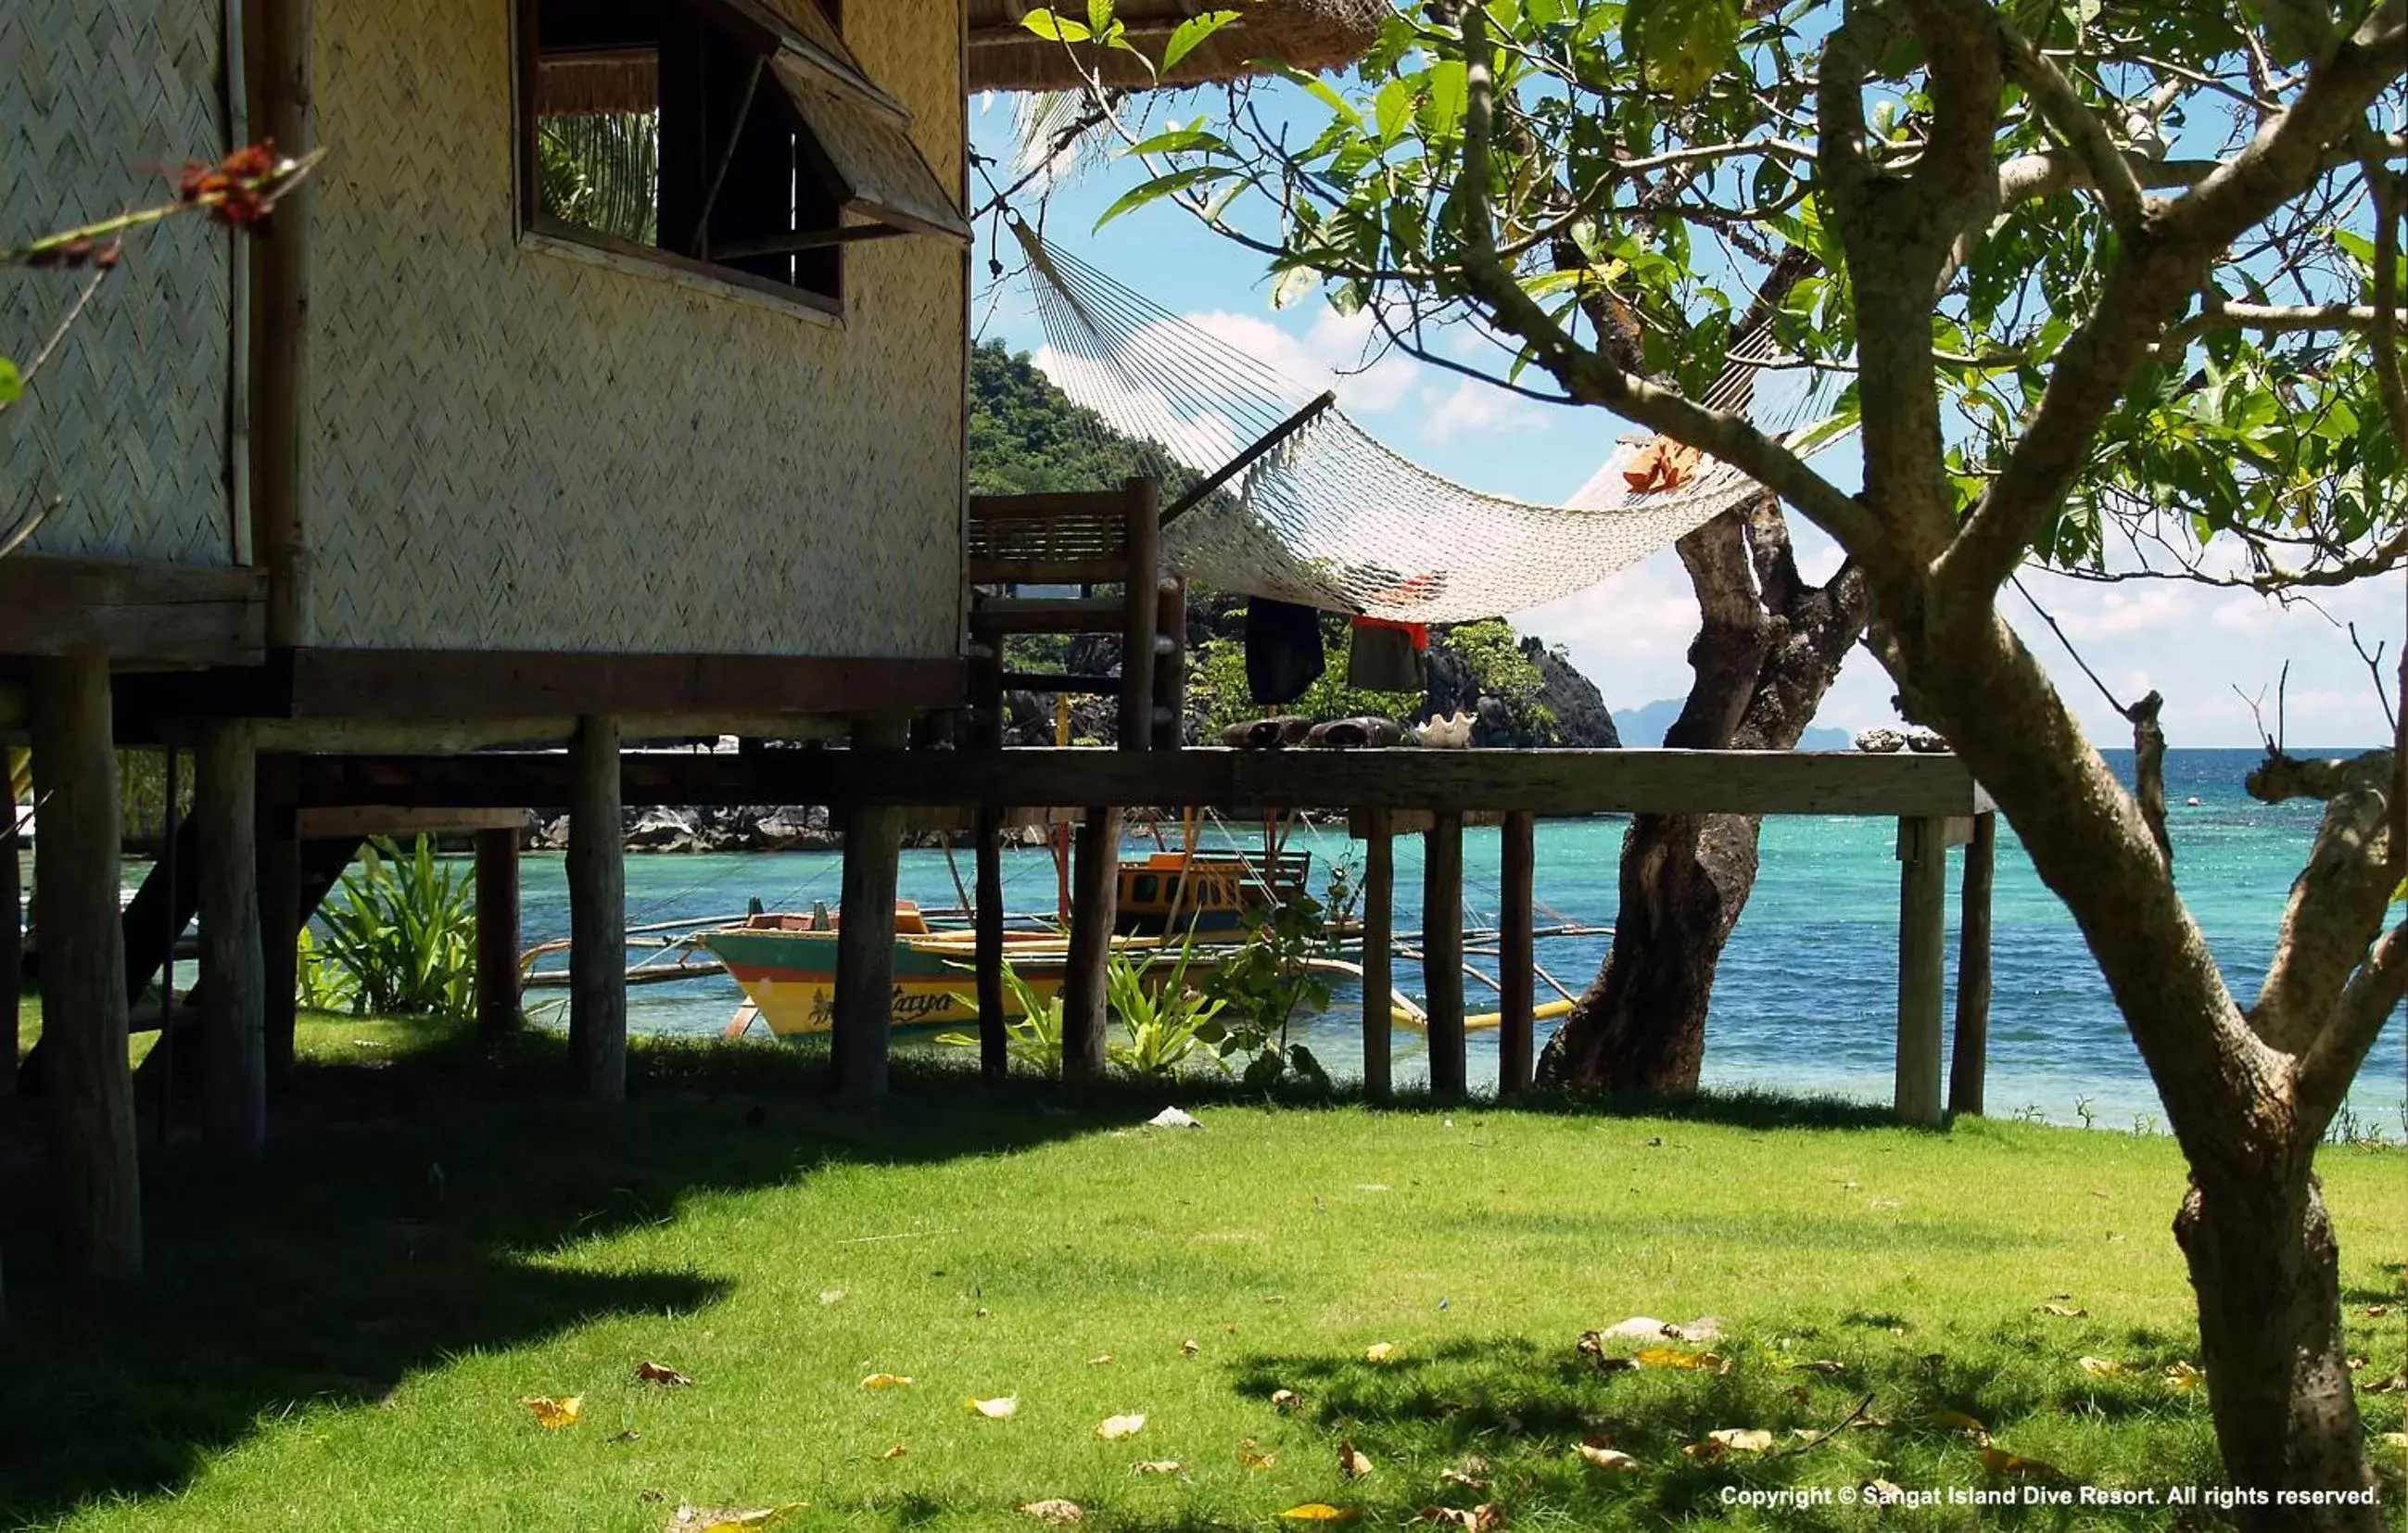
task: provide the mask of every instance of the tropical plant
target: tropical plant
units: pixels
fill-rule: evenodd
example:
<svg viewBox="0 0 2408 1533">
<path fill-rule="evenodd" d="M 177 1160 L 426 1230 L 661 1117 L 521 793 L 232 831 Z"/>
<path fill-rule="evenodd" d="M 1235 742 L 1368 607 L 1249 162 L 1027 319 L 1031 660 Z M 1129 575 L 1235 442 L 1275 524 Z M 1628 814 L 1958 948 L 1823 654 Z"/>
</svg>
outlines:
<svg viewBox="0 0 2408 1533">
<path fill-rule="evenodd" d="M 1326 1087 L 1328 1075 L 1307 1046 L 1291 1041 L 1291 1027 L 1300 1008 L 1325 1009 L 1331 998 L 1331 986 L 1314 966 L 1335 953 L 1337 928 L 1327 905 L 1299 888 L 1274 904 L 1247 912 L 1248 938 L 1203 984 L 1204 996 L 1218 1004 L 1218 1014 L 1198 1030 L 1225 1062 L 1245 1058 L 1240 1079 L 1251 1087 L 1268 1087 L 1291 1071 L 1312 1084 Z M 1352 901 L 1351 881 L 1341 868 L 1333 870 L 1331 901 L 1342 912 Z"/>
<path fill-rule="evenodd" d="M 1004 1022 L 1008 1055 L 1049 1077 L 1060 1077 L 1064 1057 L 1062 1002 L 1057 993 L 1050 997 L 1040 993 L 1009 963 L 1003 965 L 1002 979 L 1017 1015 L 1007 1015 Z M 981 1039 L 975 1035 L 951 1031 L 938 1036 L 937 1043 L 956 1047 L 978 1047 Z M 964 996 L 965 1004 L 975 1006 L 975 998 Z"/>
<path fill-rule="evenodd" d="M 349 979 L 351 1010 L 356 1014 L 423 1016 L 453 1021 L 472 1018 L 475 1009 L 476 927 L 471 878 L 452 863 L 436 857 L 430 839 L 420 836 L 408 854 L 381 837 L 364 850 L 358 867 L 347 872 L 318 918 L 324 927 L 323 959 Z"/>
<path fill-rule="evenodd" d="M 1191 987 L 1186 981 L 1193 946 L 1183 944 L 1158 983 L 1152 978 L 1161 960 L 1158 953 L 1135 961 L 1123 952 L 1111 954 L 1107 978 L 1107 1002 L 1126 1034 L 1126 1040 L 1107 1042 L 1111 1060 L 1132 1073 L 1149 1077 L 1168 1077 L 1201 1051 L 1227 1067 L 1219 1054 L 1213 1053 L 1202 1033 L 1227 1003 Z"/>
<path fill-rule="evenodd" d="M 538 131 L 539 190 L 544 212 L 551 217 L 643 245 L 656 244 L 659 120 L 657 113 L 596 113 L 546 116 Z"/>
<path fill-rule="evenodd" d="M 359 988 L 350 972 L 335 960 L 314 928 L 305 925 L 298 935 L 295 977 L 295 1001 L 302 1010 L 328 1012 L 349 1011 L 354 1009 Z"/>
</svg>

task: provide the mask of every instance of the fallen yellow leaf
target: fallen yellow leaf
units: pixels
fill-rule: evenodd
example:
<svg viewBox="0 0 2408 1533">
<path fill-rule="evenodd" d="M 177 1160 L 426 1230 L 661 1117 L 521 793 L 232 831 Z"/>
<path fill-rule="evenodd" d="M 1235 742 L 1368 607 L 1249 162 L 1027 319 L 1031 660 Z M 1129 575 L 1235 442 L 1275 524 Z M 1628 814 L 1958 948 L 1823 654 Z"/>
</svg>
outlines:
<svg viewBox="0 0 2408 1533">
<path fill-rule="evenodd" d="M 1987 1429 L 1979 1420 L 1966 1413 L 1951 1410 L 1934 1411 L 1928 1419 L 1930 1425 L 1946 1429 L 1965 1431 L 1985 1444 L 1988 1440 Z"/>
<path fill-rule="evenodd" d="M 1106 1440 L 1116 1440 L 1134 1436 L 1144 1427 L 1147 1418 L 1143 1413 L 1116 1414 L 1098 1424 L 1095 1430 L 1096 1436 Z"/>
<path fill-rule="evenodd" d="M 909 1450 L 905 1445 L 897 1444 L 885 1451 L 879 1455 L 882 1460 L 894 1460 L 907 1455 Z"/>
<path fill-rule="evenodd" d="M 1131 1473 L 1143 1474 L 1175 1475 L 1182 1471 L 1183 1466 L 1179 1460 L 1145 1460 L 1132 1465 Z"/>
<path fill-rule="evenodd" d="M 861 1387 L 874 1389 L 909 1386 L 915 1383 L 911 1377 L 882 1372 L 869 1375 L 862 1380 Z"/>
<path fill-rule="evenodd" d="M 640 1382 L 656 1383 L 668 1387 L 682 1387 L 691 1385 L 693 1382 L 691 1378 L 679 1370 L 658 1362 L 643 1361 L 637 1367 L 636 1377 Z"/>
<path fill-rule="evenodd" d="M 529 1409 L 538 1422 L 547 1429 L 558 1429 L 575 1425 L 581 1414 L 582 1396 L 561 1397 L 531 1396 L 520 1397 L 519 1402 Z"/>
<path fill-rule="evenodd" d="M 1270 1402 L 1276 1410 L 1283 1411 L 1291 1411 L 1300 1404 L 1300 1396 L 1293 1389 L 1282 1388 L 1274 1391 L 1270 1397 Z"/>
<path fill-rule="evenodd" d="M 698 1507 L 681 1504 L 669 1526 L 675 1533 L 745 1533 L 776 1526 L 804 1503 L 787 1503 L 776 1506 L 748 1510 L 731 1507 Z"/>
<path fill-rule="evenodd" d="M 2086 1317 L 2089 1312 L 2086 1309 L 2051 1302 L 2037 1307 L 2037 1311 L 2057 1318 L 2078 1318 Z"/>
<path fill-rule="evenodd" d="M 1591 1439 L 1576 1444 L 1576 1452 L 1587 1463 L 1596 1468 L 1621 1472 L 1639 1472 L 1644 1466 L 1632 1455 L 1615 1449 L 1599 1440 Z"/>
<path fill-rule="evenodd" d="M 1111 1365 L 1115 1359 L 1111 1354 L 1106 1353 L 1097 1354 L 1089 1359 L 1089 1367 Z"/>
<path fill-rule="evenodd" d="M 846 1296 L 846 1290 L 839 1288 L 831 1288 L 820 1291 L 818 1297 L 821 1304 L 824 1306 L 833 1305 L 841 1301 Z"/>
<path fill-rule="evenodd" d="M 1419 1515 L 1421 1521 L 1471 1529 L 1476 1533 L 1484 1533 L 1506 1526 L 1506 1518 L 1502 1508 L 1488 1504 L 1484 1504 L 1469 1509 L 1449 1508 L 1436 1505 L 1425 1507 Z"/>
<path fill-rule="evenodd" d="M 1761 1452 L 1769 1450 L 1772 1444 L 1772 1433 L 1766 1429 L 1726 1428 L 1710 1431 L 1707 1440 L 1718 1443 L 1725 1449 L 1741 1452 Z"/>
<path fill-rule="evenodd" d="M 1632 1354 L 1631 1361 L 1637 1366 L 1643 1367 L 1727 1372 L 1730 1365 L 1724 1357 L 1713 1353 L 1691 1353 L 1670 1347 L 1650 1347 L 1641 1349 Z"/>
<path fill-rule="evenodd" d="M 1907 1495 L 1903 1488 L 1885 1479 L 1873 1479 L 1859 1488 L 1864 1500 L 1876 1508 L 1904 1502 Z"/>
<path fill-rule="evenodd" d="M 1360 1508 L 1342 1508 L 1324 1503 L 1313 1502 L 1299 1505 L 1279 1512 L 1278 1516 L 1284 1520 L 1299 1522 L 1352 1522 L 1361 1517 Z"/>
<path fill-rule="evenodd" d="M 1985 1469 L 1993 1473 L 2020 1475 L 2045 1478 L 2063 1478 L 2062 1470 L 2042 1461 L 2026 1458 L 1997 1447 L 1984 1447 L 1980 1458 Z"/>
<path fill-rule="evenodd" d="M 1836 1360 L 1815 1359 L 1782 1364 L 1783 1367 L 1798 1370 L 1810 1371 L 1822 1374 L 1835 1374 L 1844 1371 L 1846 1365 Z"/>
<path fill-rule="evenodd" d="M 1263 1453 L 1249 1450 L 1240 1450 L 1238 1456 L 1242 1467 L 1253 1469 L 1266 1469 L 1275 1466 L 1277 1454 Z"/>
<path fill-rule="evenodd" d="M 982 1399 L 972 1397 L 966 1400 L 968 1407 L 982 1416 L 991 1419 L 1008 1419 L 1016 1412 L 1019 1402 L 1016 1396 Z"/>
<path fill-rule="evenodd" d="M 1469 1461 L 1463 1468 L 1449 1468 L 1441 1470 L 1439 1478 L 1442 1483 L 1460 1485 L 1469 1489 L 1482 1490 L 1488 1487 L 1489 1481 L 1482 1477 L 1487 1467 L 1484 1459 L 1475 1463 Z"/>
<path fill-rule="evenodd" d="M 1396 1343 L 1382 1341 L 1373 1344 L 1366 1349 L 1365 1357 L 1367 1361 L 1375 1364 L 1383 1364 L 1391 1360 L 1397 1353 Z"/>
<path fill-rule="evenodd" d="M 1343 1477 L 1350 1480 L 1361 1478 L 1372 1472 L 1373 1466 L 1369 1457 L 1356 1449 L 1350 1440 L 1342 1440 L 1338 1447 L 1337 1461 L 1340 1471 Z"/>
<path fill-rule="evenodd" d="M 2200 1387 L 2204 1381 L 2204 1373 L 2186 1361 L 2178 1360 L 2166 1368 L 2164 1380 L 2170 1387 L 2179 1392 L 2191 1392 Z"/>
<path fill-rule="evenodd" d="M 1058 1497 L 1020 1504 L 1016 1510 L 1047 1524 L 1057 1525 L 1070 1525 L 1080 1523 L 1083 1517 L 1083 1509 L 1074 1502 Z"/>
<path fill-rule="evenodd" d="M 1200 1344 L 1193 1339 L 1183 1340 L 1179 1351 L 1184 1355 L 1197 1355 L 1200 1351 Z"/>
<path fill-rule="evenodd" d="M 2129 1370 L 2120 1361 L 2085 1354 L 2078 1359 L 2078 1365 L 2085 1372 L 2094 1376 L 2108 1377 L 2124 1375 Z"/>
<path fill-rule="evenodd" d="M 2408 1450 L 2408 1432 L 2393 1431 L 2383 1434 L 2382 1440 L 2388 1446 L 2396 1449 Z"/>
</svg>

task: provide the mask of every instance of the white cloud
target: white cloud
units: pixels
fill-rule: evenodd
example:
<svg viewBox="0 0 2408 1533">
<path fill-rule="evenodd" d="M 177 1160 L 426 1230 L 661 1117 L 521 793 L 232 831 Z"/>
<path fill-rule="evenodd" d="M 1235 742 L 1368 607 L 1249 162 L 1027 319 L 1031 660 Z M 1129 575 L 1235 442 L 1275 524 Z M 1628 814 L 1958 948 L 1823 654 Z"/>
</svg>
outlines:
<svg viewBox="0 0 2408 1533">
<path fill-rule="evenodd" d="M 1450 391 L 1432 386 L 1422 391 L 1426 410 L 1419 439 L 1432 444 L 1442 443 L 1460 435 L 1512 432 L 1536 423 L 1541 417 L 1536 407 L 1503 389 L 1470 379 L 1458 379 Z"/>
</svg>

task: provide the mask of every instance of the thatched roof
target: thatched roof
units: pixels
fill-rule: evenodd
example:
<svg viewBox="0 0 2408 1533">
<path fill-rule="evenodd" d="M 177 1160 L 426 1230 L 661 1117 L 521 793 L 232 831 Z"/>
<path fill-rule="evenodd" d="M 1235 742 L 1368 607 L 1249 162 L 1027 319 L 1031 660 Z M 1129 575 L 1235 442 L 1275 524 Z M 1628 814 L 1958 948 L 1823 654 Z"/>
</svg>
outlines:
<svg viewBox="0 0 2408 1533">
<path fill-rule="evenodd" d="M 1240 9 L 1241 19 L 1222 29 L 1182 61 L 1168 83 L 1192 84 L 1254 74 L 1253 61 L 1270 59 L 1307 70 L 1327 69 L 1354 62 L 1369 50 L 1392 7 L 1383 0 L 1118 0 L 1116 13 L 1128 28 L 1129 41 L 1157 58 L 1171 32 L 1191 15 L 1224 7 Z M 1038 37 L 1020 23 L 1036 0 L 968 0 L 968 90 L 1055 90 L 1079 84 L 1079 71 L 1062 44 Z M 1151 82 L 1145 69 L 1125 54 L 1080 47 L 1080 54 L 1093 67 L 1099 58 L 1107 82 L 1140 87 Z M 1074 0 L 1053 0 L 1057 9 L 1077 18 L 1085 9 Z"/>
</svg>

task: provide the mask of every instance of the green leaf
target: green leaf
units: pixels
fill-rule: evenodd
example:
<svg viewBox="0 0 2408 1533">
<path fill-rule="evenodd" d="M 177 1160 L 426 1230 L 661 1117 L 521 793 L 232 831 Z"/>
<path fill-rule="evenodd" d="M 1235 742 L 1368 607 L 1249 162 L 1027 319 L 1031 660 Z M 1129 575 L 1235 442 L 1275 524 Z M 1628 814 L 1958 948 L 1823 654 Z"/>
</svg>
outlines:
<svg viewBox="0 0 2408 1533">
<path fill-rule="evenodd" d="M 14 404 L 23 396 L 23 380 L 19 368 L 9 358 L 0 356 L 0 406 Z"/>
<path fill-rule="evenodd" d="M 1379 139 L 1383 145 L 1395 143 L 1413 109 L 1413 89 L 1406 79 L 1399 78 L 1386 81 L 1377 93 L 1374 104 L 1374 115 Z"/>
<path fill-rule="evenodd" d="M 1225 166 L 1197 166 L 1172 171 L 1140 184 L 1119 198 L 1096 221 L 1094 228 L 1098 229 L 1122 215 L 1160 198 L 1201 182 L 1236 174 L 1234 169 Z"/>
<path fill-rule="evenodd" d="M 1049 9 L 1041 8 L 1030 12 L 1023 18 L 1022 25 L 1034 34 L 1048 40 L 1067 43 L 1090 41 L 1094 35 L 1088 26 L 1081 22 L 1061 18 Z"/>
<path fill-rule="evenodd" d="M 1190 18 L 1174 30 L 1165 47 L 1161 65 L 1162 73 L 1167 74 L 1175 67 L 1196 48 L 1215 33 L 1237 20 L 1239 13 L 1234 10 L 1215 10 Z"/>
<path fill-rule="evenodd" d="M 1114 17 L 1113 0 L 1087 0 L 1087 12 L 1089 27 L 1094 34 L 1100 35 L 1105 33 L 1111 27 Z"/>
<path fill-rule="evenodd" d="M 1320 279 L 1320 274 L 1308 266 L 1296 266 L 1282 274 L 1274 285 L 1271 295 L 1273 308 L 1286 308 L 1312 292 Z"/>
<path fill-rule="evenodd" d="M 1222 136 L 1198 127 L 1172 128 L 1153 136 L 1121 151 L 1126 157 L 1190 151 L 1229 152 L 1230 147 Z"/>
<path fill-rule="evenodd" d="M 1634 0 L 1625 14 L 1626 39 L 1641 60 L 1647 82 L 1683 103 L 1693 99 L 1734 56 L 1740 33 L 1741 18 L 1738 0 Z"/>
<path fill-rule="evenodd" d="M 1468 67 L 1462 60 L 1442 60 L 1429 69 L 1427 92 L 1417 110 L 1417 124 L 1424 138 L 1433 142 L 1451 137 L 1458 129 L 1468 106 Z"/>
</svg>

